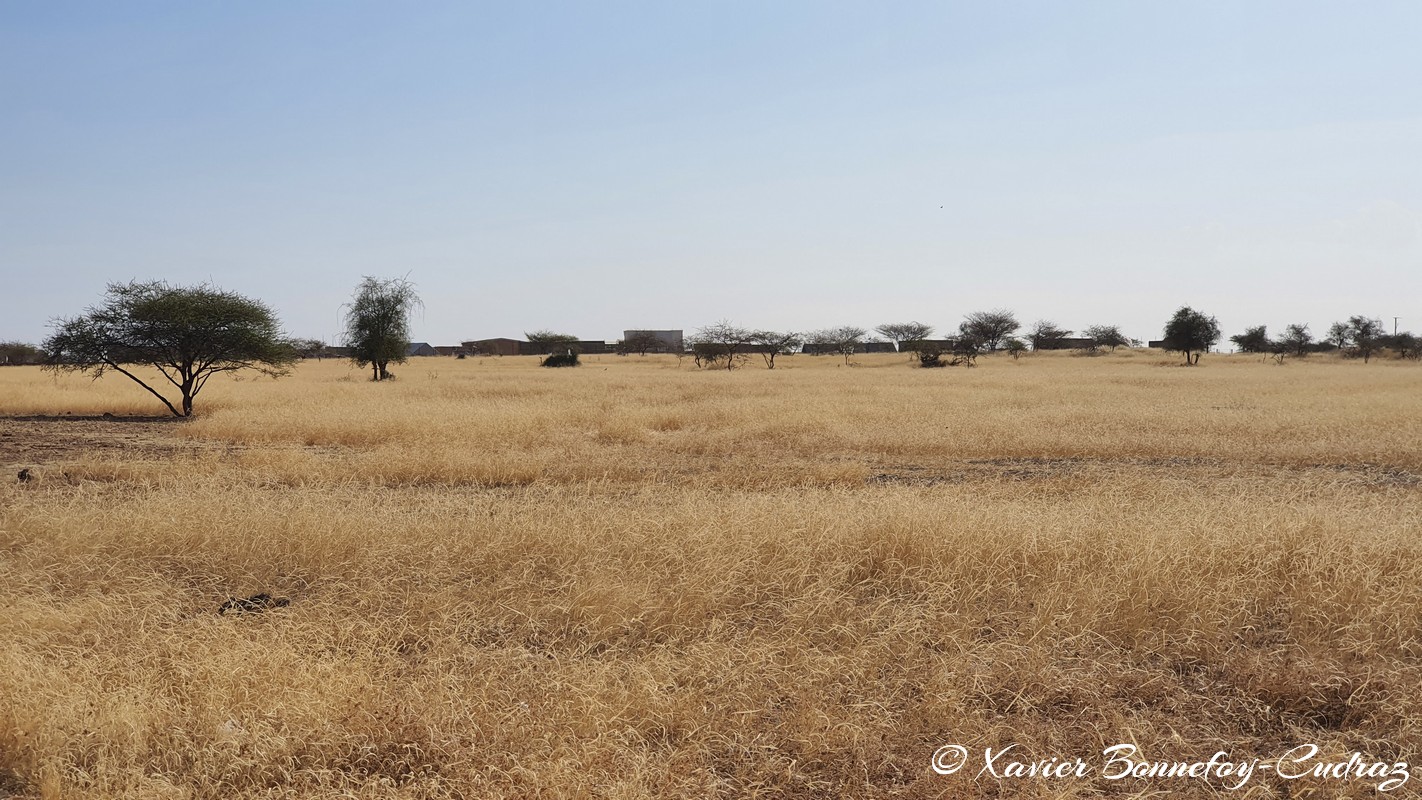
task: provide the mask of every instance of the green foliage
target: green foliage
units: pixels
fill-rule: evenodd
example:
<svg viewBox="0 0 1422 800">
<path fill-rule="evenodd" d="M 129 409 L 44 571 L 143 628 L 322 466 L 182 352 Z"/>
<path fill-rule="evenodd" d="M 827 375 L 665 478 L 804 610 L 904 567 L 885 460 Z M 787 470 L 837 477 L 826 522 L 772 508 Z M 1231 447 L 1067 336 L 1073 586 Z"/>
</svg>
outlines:
<svg viewBox="0 0 1422 800">
<path fill-rule="evenodd" d="M 566 367 L 575 367 L 580 365 L 580 357 L 578 353 L 572 350 L 562 353 L 549 355 L 540 362 L 540 366 L 553 368 Z"/>
<path fill-rule="evenodd" d="M 415 308 L 422 305 L 413 285 L 404 278 L 383 280 L 366 276 L 357 287 L 353 299 L 345 308 L 345 344 L 352 349 L 351 360 L 359 367 L 372 367 L 372 379 L 378 381 L 389 379 L 388 364 L 405 362 L 410 341 L 410 318 Z"/>
<path fill-rule="evenodd" d="M 967 315 L 959 327 L 959 338 L 969 338 L 978 343 L 981 351 L 990 352 L 997 350 L 1020 326 L 1013 313 L 1005 309 L 996 309 L 991 311 L 975 312 Z"/>
<path fill-rule="evenodd" d="M 1167 324 L 1164 333 L 1164 350 L 1183 352 L 1187 364 L 1197 364 L 1201 354 L 1211 348 L 1219 340 L 1221 333 L 1216 319 L 1187 306 L 1179 309 Z"/>
<path fill-rule="evenodd" d="M 750 336 L 751 343 L 757 346 L 768 369 L 774 369 L 777 356 L 793 354 L 804 344 L 804 337 L 800 333 L 791 331 L 777 331 L 761 330 L 752 332 Z"/>
<path fill-rule="evenodd" d="M 1363 316 L 1351 316 L 1346 325 L 1346 338 L 1345 342 L 1349 349 L 1348 356 L 1353 357 L 1362 357 L 1366 364 L 1381 346 L 1382 341 L 1386 334 L 1385 328 L 1380 320 Z"/>
<path fill-rule="evenodd" d="M 1091 350 L 1103 347 L 1109 348 L 1113 352 L 1117 347 L 1129 345 L 1130 341 L 1121 331 L 1118 325 L 1097 325 L 1088 327 L 1083 333 L 1091 342 Z"/>
<path fill-rule="evenodd" d="M 0 342 L 0 365 L 12 365 L 41 364 L 45 359 L 45 354 L 43 350 L 35 346 L 20 342 Z"/>
<path fill-rule="evenodd" d="M 525 338 L 529 343 L 550 344 L 573 344 L 579 341 L 576 336 L 569 334 L 563 334 L 544 329 L 531 332 L 525 332 Z"/>
<path fill-rule="evenodd" d="M 1284 335 L 1276 342 L 1275 346 L 1279 352 L 1297 357 L 1304 357 L 1315 348 L 1312 335 L 1307 324 L 1291 324 L 1286 326 Z"/>
<path fill-rule="evenodd" d="M 1033 326 L 1028 336 L 1033 350 L 1053 349 L 1053 345 L 1060 340 L 1070 336 L 1073 331 L 1060 328 L 1053 322 L 1046 320 L 1038 320 Z"/>
<path fill-rule="evenodd" d="M 1398 334 L 1383 337 L 1379 344 L 1391 350 L 1400 358 L 1408 360 L 1417 360 L 1422 359 L 1422 340 L 1409 332 L 1403 332 Z"/>
<path fill-rule="evenodd" d="M 874 330 L 886 339 L 894 343 L 897 351 L 904 351 L 914 349 L 913 345 L 925 339 L 933 333 L 934 328 L 928 324 L 916 322 L 882 324 Z"/>
<path fill-rule="evenodd" d="M 214 374 L 250 369 L 275 377 L 284 374 L 297 355 L 294 347 L 283 336 L 274 313 L 261 302 L 208 286 L 176 287 L 158 281 L 108 285 L 106 301 L 77 317 L 55 323 L 55 332 L 44 345 L 52 357 L 51 369 L 82 371 L 98 377 L 111 370 L 123 374 L 157 397 L 176 416 L 191 416 L 194 399 Z M 128 369 L 132 365 L 152 366 L 181 394 L 181 408 Z"/>
<path fill-rule="evenodd" d="M 1268 337 L 1266 326 L 1262 325 L 1245 329 L 1244 333 L 1229 338 L 1242 353 L 1271 353 L 1276 348 Z"/>
</svg>

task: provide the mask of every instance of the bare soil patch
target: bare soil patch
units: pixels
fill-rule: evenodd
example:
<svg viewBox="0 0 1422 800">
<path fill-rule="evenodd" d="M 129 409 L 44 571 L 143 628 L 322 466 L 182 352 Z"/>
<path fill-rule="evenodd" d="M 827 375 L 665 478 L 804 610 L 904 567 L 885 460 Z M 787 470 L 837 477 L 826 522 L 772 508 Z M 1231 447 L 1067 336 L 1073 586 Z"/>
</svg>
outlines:
<svg viewBox="0 0 1422 800">
<path fill-rule="evenodd" d="M 72 461 L 96 453 L 121 454 L 127 457 L 146 459 L 194 449 L 200 445 L 174 436 L 175 426 L 183 424 L 183 420 L 173 417 L 61 416 L 27 416 L 23 417 L 0 417 L 0 466 L 9 472 L 26 467 L 39 467 Z"/>
</svg>

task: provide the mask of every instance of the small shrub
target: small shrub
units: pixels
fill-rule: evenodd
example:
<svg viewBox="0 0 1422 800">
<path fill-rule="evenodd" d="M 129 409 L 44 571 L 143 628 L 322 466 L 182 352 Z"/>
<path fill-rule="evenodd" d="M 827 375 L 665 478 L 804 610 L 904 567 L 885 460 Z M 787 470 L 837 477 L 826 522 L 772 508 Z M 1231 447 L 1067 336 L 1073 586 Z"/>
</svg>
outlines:
<svg viewBox="0 0 1422 800">
<path fill-rule="evenodd" d="M 545 367 L 576 367 L 580 364 L 579 353 L 570 351 L 562 354 L 553 354 L 546 357 L 540 364 Z"/>
<path fill-rule="evenodd" d="M 941 352 L 937 347 L 927 349 L 920 349 L 917 354 L 918 356 L 920 367 L 927 368 L 935 368 L 948 366 L 946 362 L 942 361 Z"/>
</svg>

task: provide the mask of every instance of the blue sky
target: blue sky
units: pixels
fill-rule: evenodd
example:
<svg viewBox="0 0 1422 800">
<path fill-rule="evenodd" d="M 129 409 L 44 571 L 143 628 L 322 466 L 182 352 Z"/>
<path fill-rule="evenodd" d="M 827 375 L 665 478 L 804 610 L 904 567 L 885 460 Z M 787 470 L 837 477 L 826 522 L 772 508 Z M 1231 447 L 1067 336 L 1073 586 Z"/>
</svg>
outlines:
<svg viewBox="0 0 1422 800">
<path fill-rule="evenodd" d="M 336 338 L 341 307 L 362 275 L 410 276 L 426 300 L 414 333 L 437 345 L 551 327 L 587 338 L 616 338 L 626 327 L 692 328 L 724 318 L 753 327 L 803 329 L 917 319 L 950 329 L 969 311 L 999 307 L 1073 328 L 1114 322 L 1138 338 L 1154 338 L 1174 308 L 1186 303 L 1217 315 L 1228 334 L 1253 324 L 1311 323 L 1316 333 L 1349 314 L 1371 314 L 1422 332 L 1422 3 L 749 3 L 9 2 L 0 6 L 0 339 L 41 340 L 51 318 L 75 314 L 99 299 L 106 283 L 134 278 L 215 283 L 268 301 L 294 335 Z"/>
</svg>

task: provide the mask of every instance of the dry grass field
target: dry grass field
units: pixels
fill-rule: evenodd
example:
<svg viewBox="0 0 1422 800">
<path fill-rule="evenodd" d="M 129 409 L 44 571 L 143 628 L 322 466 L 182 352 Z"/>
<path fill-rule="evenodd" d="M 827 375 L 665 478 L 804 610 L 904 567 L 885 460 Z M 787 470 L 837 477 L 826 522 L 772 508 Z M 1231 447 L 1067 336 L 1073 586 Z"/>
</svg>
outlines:
<svg viewBox="0 0 1422 800">
<path fill-rule="evenodd" d="M 788 358 L 778 370 L 698 371 L 669 357 L 590 357 L 578 370 L 539 370 L 533 358 L 413 360 L 387 385 L 339 362 L 304 363 L 287 379 L 215 379 L 190 422 L 121 419 L 161 409 L 129 381 L 0 370 L 0 798 L 916 797 L 1372 797 L 1376 781 L 1287 780 L 1259 774 L 1240 792 L 1202 781 L 999 779 L 930 771 L 930 756 L 943 743 L 1088 757 L 1123 741 L 1158 759 L 1273 755 L 1305 742 L 1331 754 L 1422 761 L 1422 367 L 1317 357 L 1280 366 L 1250 357 L 1208 356 L 1194 369 L 1154 351 L 984 358 L 977 369 L 916 370 L 898 356 Z M 224 600 L 267 592 L 291 604 L 260 613 L 218 615 Z M 1422 788 L 1421 773 L 1393 797 Z"/>
</svg>

